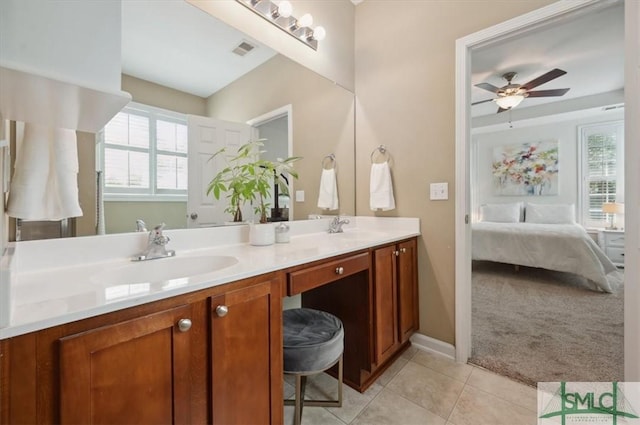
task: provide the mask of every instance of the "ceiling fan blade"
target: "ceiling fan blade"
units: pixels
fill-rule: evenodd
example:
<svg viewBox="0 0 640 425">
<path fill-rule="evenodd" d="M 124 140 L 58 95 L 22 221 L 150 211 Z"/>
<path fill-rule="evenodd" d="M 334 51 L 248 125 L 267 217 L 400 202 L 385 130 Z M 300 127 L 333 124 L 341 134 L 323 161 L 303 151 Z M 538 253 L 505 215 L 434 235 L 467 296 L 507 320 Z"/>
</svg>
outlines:
<svg viewBox="0 0 640 425">
<path fill-rule="evenodd" d="M 527 90 L 529 90 L 538 86 L 546 83 L 567 73 L 567 72 L 560 69 L 556 68 L 532 80 L 527 83 L 522 85 L 521 87 Z"/>
<path fill-rule="evenodd" d="M 535 91 L 531 91 L 527 92 L 528 96 L 526 97 L 545 97 L 562 96 L 567 93 L 570 89 L 566 88 L 564 89 L 541 90 Z"/>
<path fill-rule="evenodd" d="M 472 106 L 488 102 L 495 100 L 493 99 L 485 99 L 487 100 L 483 100 L 481 101 L 475 102 L 471 104 Z"/>
<path fill-rule="evenodd" d="M 478 83 L 480 84 L 476 84 L 475 87 L 481 88 L 485 90 L 489 91 L 493 93 L 497 93 L 500 89 L 500 88 L 493 85 L 489 83 Z"/>
</svg>

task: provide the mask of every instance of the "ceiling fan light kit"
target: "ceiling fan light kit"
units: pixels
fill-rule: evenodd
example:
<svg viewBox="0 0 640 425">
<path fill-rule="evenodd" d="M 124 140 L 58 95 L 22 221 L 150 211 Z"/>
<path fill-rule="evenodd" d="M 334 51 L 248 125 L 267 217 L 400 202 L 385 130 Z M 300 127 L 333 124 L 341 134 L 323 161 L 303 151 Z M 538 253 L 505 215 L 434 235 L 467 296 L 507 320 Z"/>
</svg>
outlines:
<svg viewBox="0 0 640 425">
<path fill-rule="evenodd" d="M 501 76 L 507 81 L 507 85 L 501 87 L 497 87 L 489 83 L 479 83 L 474 86 L 494 93 L 497 97 L 493 99 L 489 99 L 473 103 L 472 105 L 493 101 L 499 106 L 498 113 L 511 109 L 517 106 L 527 97 L 553 97 L 562 96 L 568 92 L 570 88 L 546 90 L 531 91 L 531 89 L 546 83 L 565 74 L 567 72 L 556 68 L 522 85 L 512 83 L 512 81 L 518 74 L 514 72 L 507 72 Z"/>
<path fill-rule="evenodd" d="M 508 95 L 494 99 L 494 100 L 499 107 L 503 109 L 509 109 L 513 108 L 517 106 L 524 100 L 525 96 L 516 94 L 512 95 Z"/>
</svg>

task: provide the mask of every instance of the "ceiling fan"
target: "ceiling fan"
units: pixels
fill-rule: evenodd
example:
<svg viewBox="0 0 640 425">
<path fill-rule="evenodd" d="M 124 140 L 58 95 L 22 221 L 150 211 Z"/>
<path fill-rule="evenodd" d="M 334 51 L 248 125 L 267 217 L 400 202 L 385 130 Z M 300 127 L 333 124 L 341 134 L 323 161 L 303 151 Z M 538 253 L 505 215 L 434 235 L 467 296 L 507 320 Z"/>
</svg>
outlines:
<svg viewBox="0 0 640 425">
<path fill-rule="evenodd" d="M 560 69 L 556 68 L 524 84 L 513 84 L 512 80 L 517 76 L 517 72 L 508 72 L 501 76 L 507 81 L 507 85 L 499 88 L 489 83 L 479 83 L 474 86 L 494 93 L 498 96 L 493 99 L 489 99 L 472 103 L 472 106 L 491 101 L 495 101 L 498 106 L 498 113 L 514 108 L 527 97 L 549 97 L 562 96 L 570 90 L 569 88 L 559 89 L 530 91 L 532 89 L 568 73 Z"/>
</svg>

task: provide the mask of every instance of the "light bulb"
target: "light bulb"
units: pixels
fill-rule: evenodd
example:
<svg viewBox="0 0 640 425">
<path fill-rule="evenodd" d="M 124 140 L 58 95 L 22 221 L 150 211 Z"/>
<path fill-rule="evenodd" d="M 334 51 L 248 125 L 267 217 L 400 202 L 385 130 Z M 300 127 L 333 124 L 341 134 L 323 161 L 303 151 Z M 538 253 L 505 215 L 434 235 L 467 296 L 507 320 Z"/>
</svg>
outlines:
<svg viewBox="0 0 640 425">
<path fill-rule="evenodd" d="M 278 10 L 277 8 L 278 15 L 284 17 L 284 18 L 288 18 L 292 15 L 293 11 L 293 8 L 291 3 L 287 0 L 282 0 L 278 5 Z"/>
<path fill-rule="evenodd" d="M 299 27 L 310 27 L 313 23 L 313 18 L 311 14 L 307 13 L 298 18 L 297 25 Z"/>
<path fill-rule="evenodd" d="M 510 95 L 508 96 L 500 97 L 494 100 L 499 107 L 503 109 L 510 109 L 520 104 L 525 97 L 521 95 Z"/>
<path fill-rule="evenodd" d="M 320 41 L 326 38 L 326 31 L 323 26 L 318 26 L 313 30 L 313 34 L 312 36 L 314 40 Z"/>
</svg>

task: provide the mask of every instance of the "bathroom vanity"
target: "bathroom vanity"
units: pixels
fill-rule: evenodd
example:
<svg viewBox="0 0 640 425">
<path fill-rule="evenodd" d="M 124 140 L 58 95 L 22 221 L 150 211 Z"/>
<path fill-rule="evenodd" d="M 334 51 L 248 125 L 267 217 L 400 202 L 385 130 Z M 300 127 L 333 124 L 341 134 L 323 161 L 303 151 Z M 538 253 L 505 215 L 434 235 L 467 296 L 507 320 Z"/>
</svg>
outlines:
<svg viewBox="0 0 640 425">
<path fill-rule="evenodd" d="M 12 322 L 0 332 L 0 424 L 13 423 L 271 423 L 283 423 L 282 332 L 283 298 L 300 294 L 302 306 L 326 310 L 340 317 L 345 327 L 345 383 L 363 392 L 410 343 L 409 338 L 418 327 L 416 238 L 420 233 L 418 219 L 355 217 L 343 233 L 332 235 L 325 232 L 327 220 L 291 222 L 291 243 L 256 248 L 245 243 L 246 229 L 202 229 L 197 232 L 220 236 L 224 242 L 208 242 L 206 237 L 182 243 L 181 233 L 171 234 L 176 254 L 174 271 L 186 265 L 201 274 L 155 282 L 138 282 L 137 271 L 120 259 L 30 272 L 17 272 L 12 277 Z M 218 270 L 202 273 L 195 258 L 223 257 L 234 257 L 239 261 L 216 263 Z M 39 284 L 43 289 L 58 284 L 63 295 L 44 302 L 36 292 Z M 112 296 L 115 286 L 121 293 L 120 299 Z M 29 254 L 43 248 L 37 245 Z M 152 261 L 165 262 L 173 258 Z"/>
</svg>

